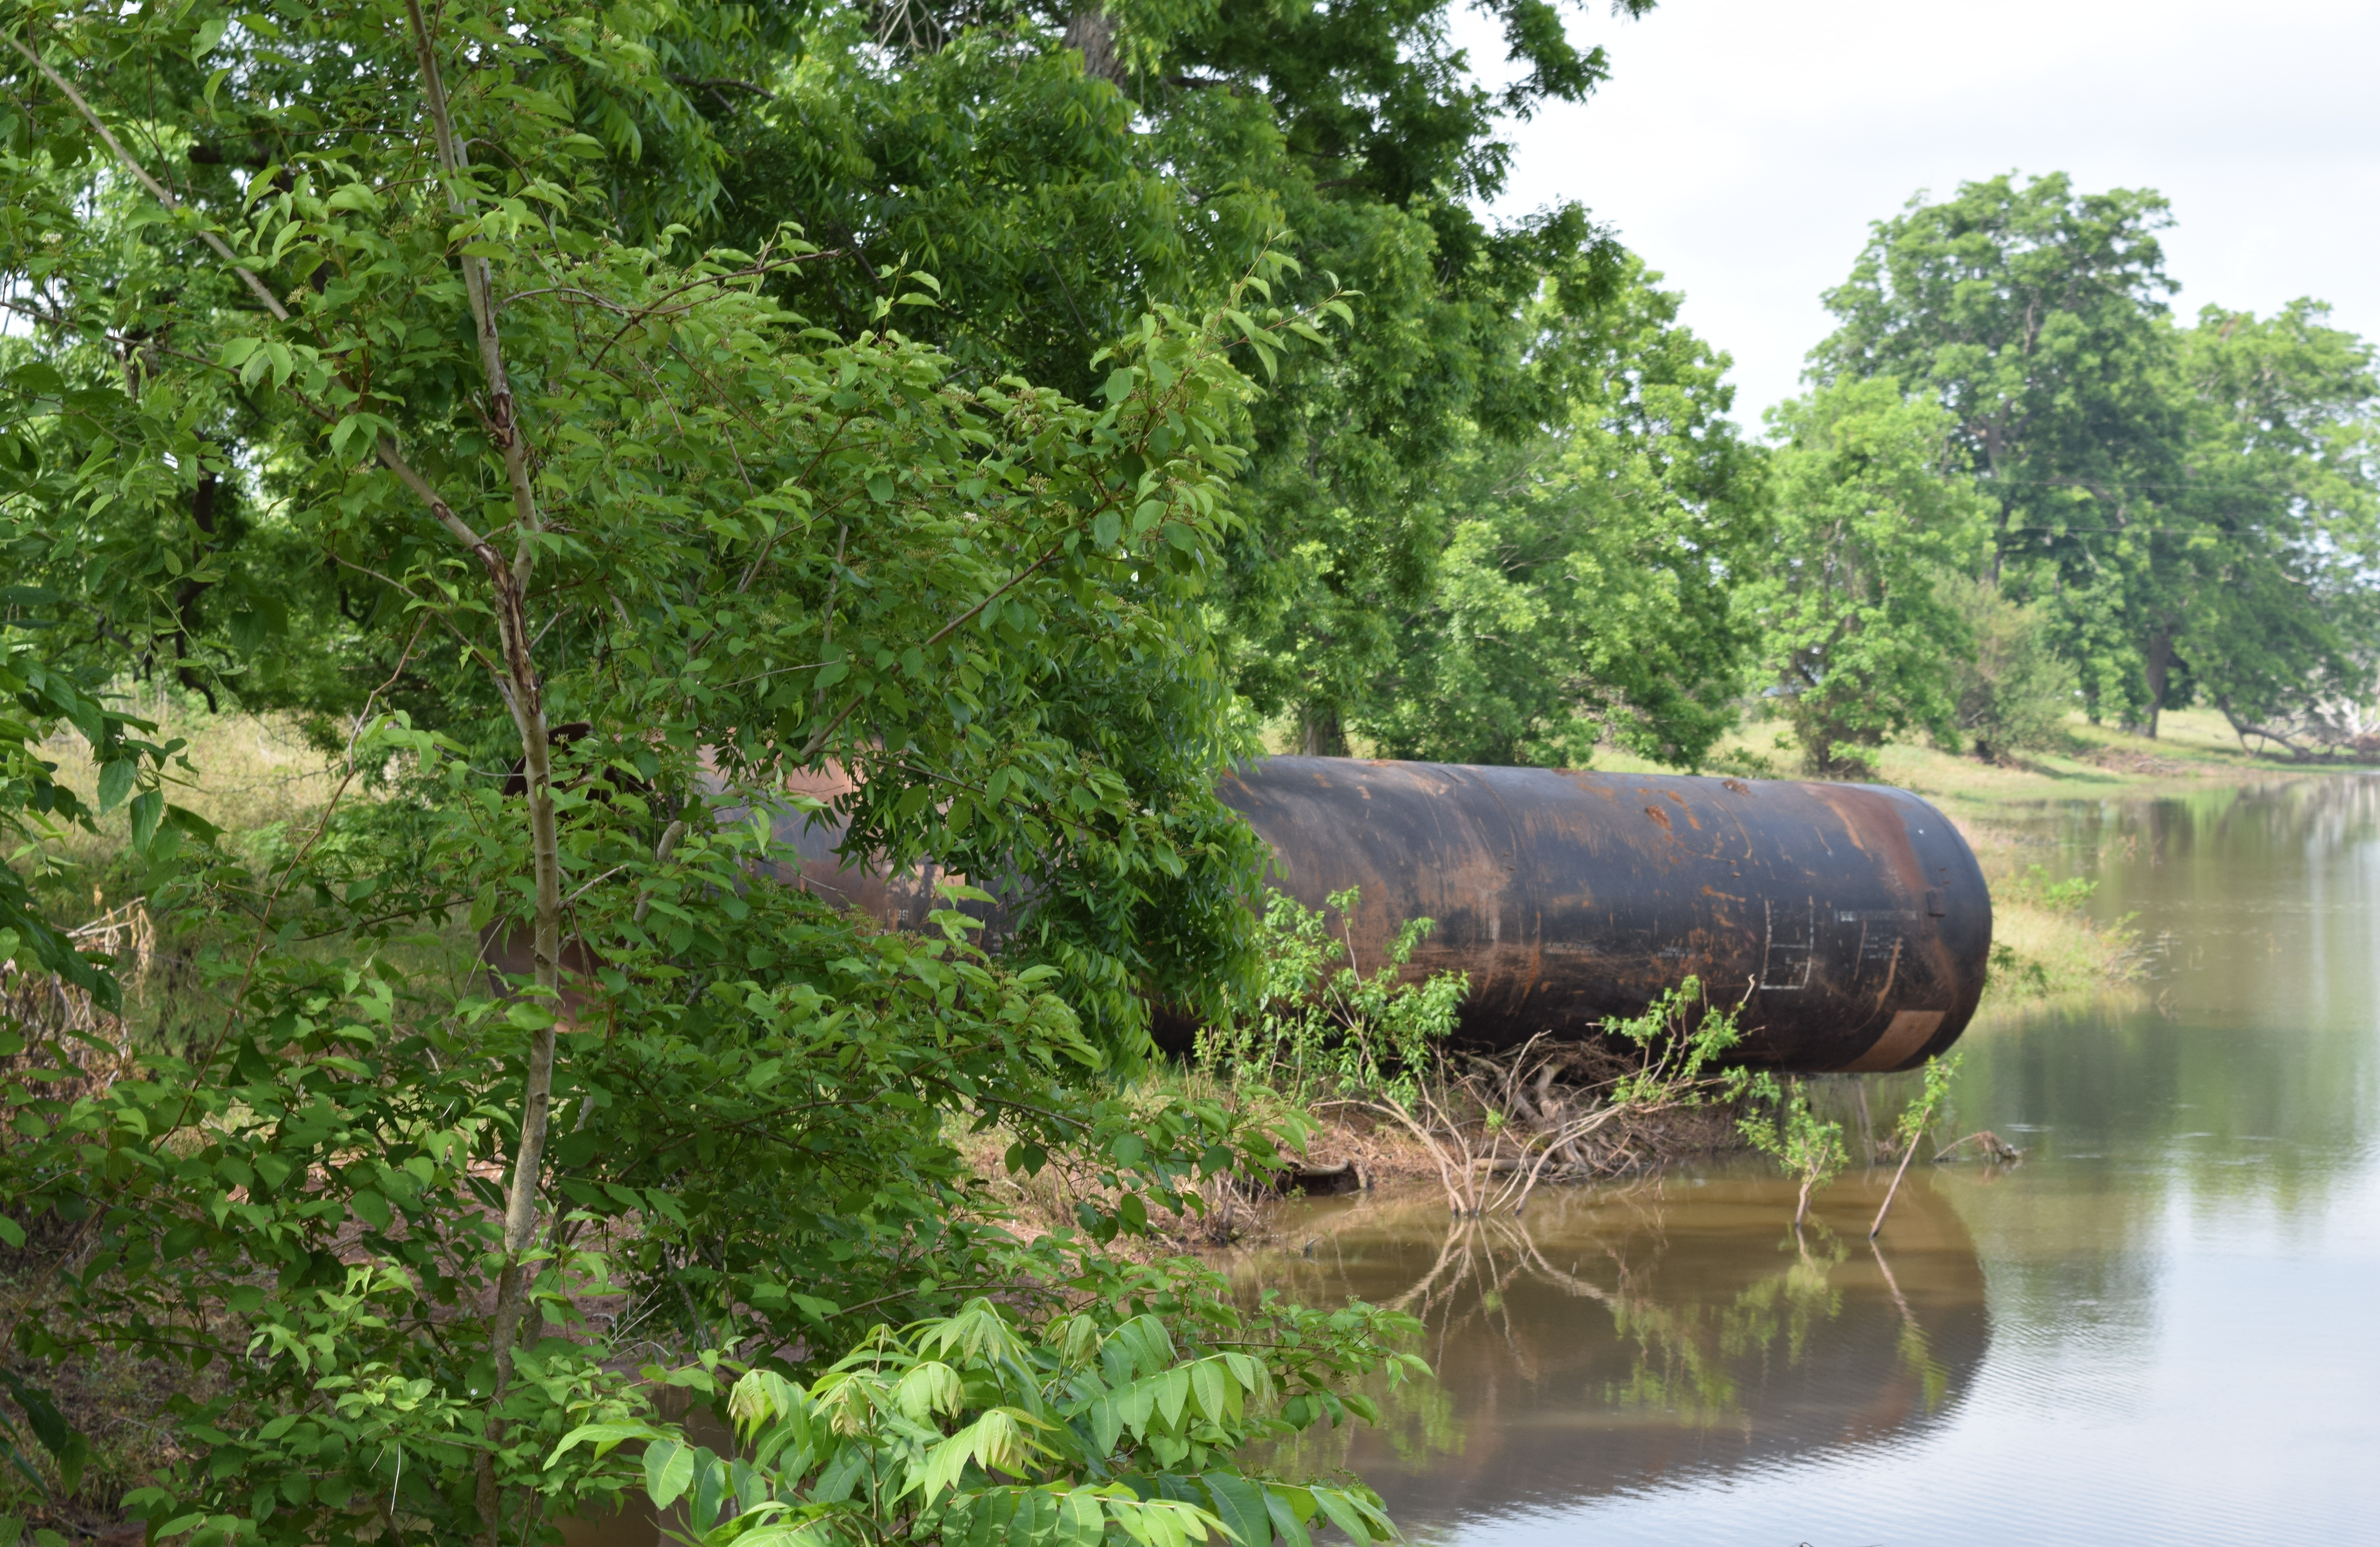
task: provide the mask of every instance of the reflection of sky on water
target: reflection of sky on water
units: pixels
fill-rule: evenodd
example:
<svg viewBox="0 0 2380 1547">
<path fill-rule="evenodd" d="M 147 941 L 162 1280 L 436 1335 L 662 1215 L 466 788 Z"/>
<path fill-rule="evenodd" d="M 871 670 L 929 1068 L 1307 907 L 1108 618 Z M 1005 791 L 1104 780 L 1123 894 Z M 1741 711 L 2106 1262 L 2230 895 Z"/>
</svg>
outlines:
<svg viewBox="0 0 2380 1547">
<path fill-rule="evenodd" d="M 1496 1378 L 1488 1423 L 1476 1371 L 1445 1370 L 1468 1456 L 1377 1478 L 1421 1540 L 1499 1547 L 1553 1542 L 1858 1544 L 2164 1543 L 2374 1541 L 2380 1494 L 2380 782 L 2341 781 L 2141 806 L 2083 805 L 2045 811 L 2036 826 L 2056 871 L 2100 877 L 2094 911 L 2169 937 L 2155 1005 L 1977 1027 L 1954 1099 L 1966 1127 L 1992 1127 L 2031 1150 L 2026 1164 L 1995 1178 L 1970 1167 L 1934 1175 L 1929 1192 L 1970 1236 L 1990 1334 L 1948 1370 L 1949 1396 L 1937 1408 L 1849 1432 L 1841 1414 L 1861 1390 L 1889 1381 L 1891 1322 L 1851 1255 L 1832 1270 L 1848 1295 L 1803 1352 L 1811 1367 L 1779 1384 L 1774 1361 L 1753 1360 L 1742 1445 L 1703 1445 L 1698 1462 L 1630 1473 L 1609 1395 Z M 1669 1190 L 1661 1240 L 1702 1240 L 1665 1289 L 1657 1270 L 1645 1285 L 1682 1304 L 1723 1301 L 1730 1274 L 1717 1246 L 1731 1227 L 1745 1274 L 1776 1262 L 1773 1225 L 1697 1226 L 1706 1190 Z M 1542 1443 L 1494 1503 L 1498 1430 L 1569 1430 L 1575 1456 L 1569 1488 L 1547 1475 Z M 1554 1310 L 1536 1335 L 1584 1359 L 1583 1345 L 1613 1338 L 1612 1318 Z M 1919 1323 L 1956 1315 L 1955 1272 L 1938 1265 Z M 1772 1400 L 1792 1383 L 1835 1388 L 1836 1402 L 1797 1408 Z"/>
</svg>

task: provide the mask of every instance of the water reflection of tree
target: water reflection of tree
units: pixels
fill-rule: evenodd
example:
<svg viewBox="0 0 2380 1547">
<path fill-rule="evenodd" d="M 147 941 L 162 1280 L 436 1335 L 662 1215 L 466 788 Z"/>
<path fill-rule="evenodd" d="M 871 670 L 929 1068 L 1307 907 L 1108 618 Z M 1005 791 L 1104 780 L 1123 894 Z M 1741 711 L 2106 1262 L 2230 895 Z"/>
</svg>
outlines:
<svg viewBox="0 0 2380 1547">
<path fill-rule="evenodd" d="M 2380 1047 L 2369 1016 L 2380 978 L 2380 779 L 2347 777 L 2301 780 L 2279 787 L 2210 790 L 2153 800 L 2062 803 L 2036 821 L 2034 835 L 2058 846 L 2046 858 L 2055 872 L 2097 878 L 2092 910 L 2104 918 L 2131 913 L 2145 934 L 2168 941 L 2153 1005 L 2121 1015 L 2036 1013 L 1984 1028 L 1961 1080 L 1961 1099 L 1972 1111 L 2021 1112 L 2053 1133 L 2052 1151 L 2155 1152 L 2162 1175 L 2185 1182 L 2194 1199 L 2269 1202 L 2287 1215 L 2324 1211 L 2373 1141 Z M 2160 1198 L 2140 1198 L 2145 1218 L 2161 1214 Z"/>
<path fill-rule="evenodd" d="M 1422 1324 L 1420 1351 L 1439 1370 L 1478 1380 L 1483 1352 L 1530 1388 L 1546 1381 L 1544 1310 L 1525 1324 L 1512 1315 L 1517 1291 L 1548 1291 L 1597 1307 L 1611 1326 L 1610 1347 L 1625 1363 L 1568 1398 L 1613 1413 L 1658 1414 L 1669 1429 L 1753 1433 L 1746 1381 L 1766 1382 L 1816 1357 L 1816 1332 L 1841 1318 L 1847 1305 L 1842 1269 L 1872 1256 L 1866 1244 L 1819 1219 L 1803 1233 L 1779 1232 L 1779 1263 L 1720 1297 L 1706 1297 L 1660 1283 L 1670 1250 L 1662 1190 L 1655 1184 L 1636 1193 L 1598 1189 L 1595 1203 L 1629 1211 L 1628 1224 L 1584 1243 L 1572 1238 L 1560 1204 L 1549 1210 L 1560 1249 L 1532 1224 L 1540 1215 L 1448 1219 L 1427 1267 L 1389 1274 L 1376 1255 L 1383 1227 L 1408 1250 L 1415 1238 L 1395 1229 L 1415 1212 L 1361 1203 L 1335 1216 L 1295 1260 L 1274 1259 L 1254 1280 L 1312 1298 L 1362 1281 L 1365 1297 L 1406 1311 Z M 1383 1407 L 1384 1439 L 1400 1467 L 1412 1471 L 1436 1456 L 1461 1455 L 1469 1436 L 1448 1387 L 1432 1382 Z M 1893 1359 L 1913 1385 L 1923 1412 L 1937 1412 L 1950 1395 L 1951 1375 L 1881 1249 L 1872 1254 L 1899 1318 Z M 1312 1437 L 1293 1459 L 1327 1469 L 1345 1463 L 1348 1434 Z"/>
<path fill-rule="evenodd" d="M 1616 1331 L 1634 1347 L 1634 1366 L 1626 1381 L 1606 1383 L 1605 1400 L 1615 1407 L 1661 1411 L 1699 1428 L 1742 1422 L 1744 1414 L 1737 1370 L 1751 1360 L 1773 1358 L 1781 1336 L 1788 1365 L 1798 1364 L 1806 1354 L 1813 1323 L 1833 1321 L 1842 1309 L 1842 1293 L 1829 1282 L 1832 1271 L 1847 1255 L 1832 1232 L 1820 1230 L 1821 1245 L 1815 1252 L 1804 1236 L 1793 1261 L 1741 1290 L 1729 1302 L 1669 1304 L 1650 1296 L 1629 1293 L 1624 1274 L 1621 1290 L 1606 1302 L 1613 1313 Z"/>
</svg>

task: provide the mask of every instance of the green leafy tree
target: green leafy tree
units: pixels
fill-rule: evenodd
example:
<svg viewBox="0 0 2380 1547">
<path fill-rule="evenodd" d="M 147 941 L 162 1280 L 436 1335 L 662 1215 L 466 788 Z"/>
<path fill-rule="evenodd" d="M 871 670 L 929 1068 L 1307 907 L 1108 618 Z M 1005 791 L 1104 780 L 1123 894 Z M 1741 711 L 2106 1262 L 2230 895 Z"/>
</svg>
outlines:
<svg viewBox="0 0 2380 1547">
<path fill-rule="evenodd" d="M 2173 289 L 2155 235 L 2168 224 L 2166 201 L 2146 190 L 2081 194 L 2062 174 L 2022 181 L 2008 176 L 1965 184 L 1947 201 L 1913 200 L 1902 214 L 1877 224 L 1849 280 L 1825 298 L 1840 325 L 1811 356 L 1815 381 L 1886 378 L 1949 412 L 1958 464 L 1996 505 L 1990 573 L 2019 599 L 2049 598 L 2093 711 L 2138 721 L 2149 713 L 2162 559 L 2183 545 L 2159 534 L 2161 496 L 2176 474 L 2174 407 L 2161 384 L 2171 353 L 2164 298 Z"/>
<path fill-rule="evenodd" d="M 2380 648 L 2380 596 L 2373 583 L 2380 550 L 2380 382 L 2368 343 L 2325 323 L 2326 308 L 2302 299 L 2265 319 L 2210 307 L 2179 339 L 2173 392 L 2184 427 L 2184 481 L 2168 498 L 2168 520 L 2190 539 L 2164 594 L 2149 665 L 2166 664 L 2155 702 L 2182 702 L 2185 690 L 2206 699 L 2239 730 L 2303 716 L 2326 700 L 2364 697 Z"/>
<path fill-rule="evenodd" d="M 1542 310 L 1546 353 L 1580 362 L 1581 380 L 1555 427 L 1516 445 L 1473 432 L 1439 480 L 1452 530 L 1427 604 L 1404 616 L 1394 668 L 1355 725 L 1388 755 L 1466 762 L 1585 766 L 1605 739 L 1661 761 L 1694 766 L 1733 718 L 1754 634 L 1731 608 L 1732 588 L 1759 557 L 1767 518 L 1766 458 L 1724 419 L 1733 393 L 1723 378 L 1729 360 L 1676 322 L 1679 298 L 1632 259 L 1620 293 L 1580 321 Z"/>
<path fill-rule="evenodd" d="M 1232 736 L 1220 652 L 1205 619 L 1230 530 L 1252 367 L 1328 315 L 1268 308 L 1262 272 L 1204 318 L 1150 306 L 1095 359 L 1094 401 L 965 368 L 897 324 L 933 311 L 932 283 L 892 274 L 861 325 L 843 333 L 788 309 L 772 286 L 825 254 L 787 228 L 742 250 L 696 247 L 651 214 L 683 203 L 622 148 L 651 124 L 685 137 L 670 176 L 723 164 L 668 66 L 686 57 L 686 14 L 377 0 L 351 6 L 11 7 L 0 22 L 6 262 L 32 325 L 7 346 L 0 542 L 21 569 L 6 641 L 10 831 L 92 818 L 42 758 L 40 738 L 70 723 L 101 763 L 98 808 L 126 805 L 151 904 L 200 956 L 221 1019 L 104 1082 L 57 1027 L 5 1027 L 0 1238 L 43 1264 L 4 1331 L 29 1367 L 67 1368 L 108 1346 L 188 1371 L 166 1416 L 189 1461 L 133 1500 L 158 1537 L 211 1543 L 515 1541 L 617 1495 L 617 1478 L 584 1456 L 547 1464 L 568 1431 L 643 1412 L 635 1349 L 822 1362 L 878 1322 L 935 1315 L 997 1285 L 1035 1317 L 1110 1280 L 1077 1241 L 1025 1251 L 983 1216 L 957 1136 L 1001 1125 L 1023 1170 L 1059 1151 L 1098 1160 L 1113 1187 L 1080 1221 L 1099 1239 L 1196 1204 L 1200 1177 L 1280 1161 L 1275 1137 L 1191 1102 L 1129 1113 L 1097 1084 L 1138 1054 L 1144 993 L 1196 1004 L 1245 960 L 1249 839 L 1210 793 Z M 349 713 L 338 794 L 288 841 L 228 849 L 165 799 L 176 749 L 98 705 L 103 685 L 188 669 L 219 692 Z M 919 856 L 1014 883 L 1014 943 L 995 960 L 955 906 L 896 932 L 750 875 L 790 858 L 737 814 L 802 807 L 787 789 L 834 769 L 860 776 L 843 804 L 855 847 L 896 867 Z M 104 993 L 11 875 L 11 945 Z M 505 944 L 522 969 L 489 982 L 480 944 Z"/>
<path fill-rule="evenodd" d="M 1961 615 L 1937 592 L 1939 576 L 1971 566 L 1985 534 L 1985 508 L 1964 476 L 1949 464 L 1950 416 L 1928 402 L 1905 400 L 1891 378 L 1843 383 L 1775 409 L 1771 424 L 1783 442 L 1777 455 L 1776 544 L 1770 566 L 1738 594 L 1762 630 L 1767 664 L 1810 772 L 1824 774 L 1868 774 L 1873 750 L 1889 735 L 1916 725 L 1948 735 L 1954 714 L 1952 664 L 1971 648 Z"/>
<path fill-rule="evenodd" d="M 1503 186 L 1511 153 L 1500 119 L 1588 94 L 1609 70 L 1602 50 L 1574 44 L 1555 7 L 1532 1 L 1495 6 L 1522 76 L 1502 92 L 1479 87 L 1451 36 L 1445 0 L 1289 9 L 1233 3 L 1037 6 L 1002 12 L 920 4 L 817 12 L 785 48 L 755 28 L 747 63 L 688 94 L 729 152 L 698 227 L 749 250 L 777 219 L 795 219 L 833 258 L 775 279 L 791 307 L 846 333 L 862 324 L 905 262 L 938 275 L 941 305 L 909 324 L 980 380 L 1015 372 L 1082 396 L 1099 384 L 1087 359 L 1157 299 L 1196 309 L 1215 304 L 1269 246 L 1302 265 L 1279 278 L 1281 304 L 1307 309 L 1344 291 L 1364 322 L 1328 353 L 1290 355 L 1245 408 L 1251 456 L 1221 585 L 1234 686 L 1264 714 L 1289 715 L 1310 748 L 1337 751 L 1398 649 L 1397 617 L 1426 602 L 1448 528 L 1439 474 L 1470 436 L 1521 442 L 1554 421 L 1593 362 L 1546 348 L 1533 311 L 1542 296 L 1579 318 L 1614 291 L 1621 251 L 1574 204 L 1497 228 L 1474 210 Z"/>
<path fill-rule="evenodd" d="M 2242 724 L 2302 712 L 2361 676 L 2372 654 L 2373 377 L 2368 347 L 2302 301 L 2265 321 L 2210 309 L 2191 330 L 2172 326 L 2163 298 L 2171 289 L 2155 234 L 2168 222 L 2164 200 L 2144 190 L 2081 195 L 2062 175 L 1983 181 L 1880 224 L 1848 283 L 1827 298 L 1842 324 L 1812 356 L 1819 380 L 1889 377 L 1951 413 L 1961 462 L 1998 506 L 1991 576 L 2017 601 L 2047 606 L 2089 707 L 2155 735 L 2159 712 L 2205 691 Z"/>
</svg>

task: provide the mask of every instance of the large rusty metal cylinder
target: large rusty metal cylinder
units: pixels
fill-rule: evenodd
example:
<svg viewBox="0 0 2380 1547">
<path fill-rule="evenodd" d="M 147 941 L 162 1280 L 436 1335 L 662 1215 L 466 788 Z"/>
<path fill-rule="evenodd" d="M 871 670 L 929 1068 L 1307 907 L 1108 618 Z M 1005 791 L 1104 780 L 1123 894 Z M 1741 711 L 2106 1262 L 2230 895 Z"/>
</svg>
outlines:
<svg viewBox="0 0 2380 1547">
<path fill-rule="evenodd" d="M 1590 1036 L 1609 1017 L 1631 1017 L 1691 975 L 1716 1005 L 1741 1005 L 1744 1061 L 1804 1072 L 1905 1069 L 1944 1051 L 1969 1023 L 1984 985 L 1991 936 L 1990 899 L 1973 851 L 1940 811 L 1907 791 L 1872 786 L 1285 757 L 1256 762 L 1223 781 L 1218 792 L 1271 847 L 1273 883 L 1312 908 L 1350 886 L 1361 892 L 1351 930 L 1359 966 L 1371 970 L 1405 920 L 1435 920 L 1409 964 L 1410 976 L 1459 969 L 1471 980 L 1459 1030 L 1468 1041 L 1508 1047 L 1536 1034 Z"/>
</svg>

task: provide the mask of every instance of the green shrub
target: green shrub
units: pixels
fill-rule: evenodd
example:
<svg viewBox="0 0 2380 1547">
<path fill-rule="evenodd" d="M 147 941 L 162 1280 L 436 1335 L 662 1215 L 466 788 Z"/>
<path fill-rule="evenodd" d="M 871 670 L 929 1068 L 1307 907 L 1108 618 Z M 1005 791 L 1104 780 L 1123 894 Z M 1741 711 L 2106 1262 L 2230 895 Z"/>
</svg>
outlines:
<svg viewBox="0 0 2380 1547">
<path fill-rule="evenodd" d="M 2077 681 L 2073 668 L 2056 652 L 2048 617 L 2040 604 L 2018 605 L 1991 583 L 1951 574 L 1937 580 L 1937 593 L 1963 620 L 1973 640 L 1972 654 L 1955 657 L 1950 671 L 1956 725 L 1978 758 L 1987 761 L 2002 761 L 2017 750 L 2053 749 L 2062 739 L 2063 720 L 2075 702 Z"/>
<path fill-rule="evenodd" d="M 742 1453 L 725 1456 L 688 1442 L 677 1425 L 598 1422 L 576 1430 L 553 1449 L 556 1463 L 584 1443 L 600 1457 L 641 1442 L 636 1477 L 657 1509 L 686 1504 L 688 1547 L 801 1547 L 894 1542 L 1095 1544 L 1123 1539 L 1148 1544 L 1232 1540 L 1248 1547 L 1305 1543 L 1326 1524 L 1359 1543 L 1396 1538 L 1377 1497 L 1367 1488 L 1294 1484 L 1243 1471 L 1235 1459 L 1255 1442 L 1377 1413 L 1366 1399 L 1331 1389 L 1348 1373 L 1385 1367 L 1392 1381 L 1423 1368 L 1412 1355 L 1343 1361 L 1342 1350 L 1376 1347 L 1385 1334 L 1413 1329 L 1406 1319 L 1359 1309 L 1330 1315 L 1268 1305 L 1252 1320 L 1228 1309 L 1215 1281 L 1206 1283 L 1206 1313 L 1160 1317 L 1108 1298 L 1031 1327 L 989 1299 L 898 1331 L 881 1326 L 807 1386 L 767 1369 L 747 1372 L 723 1393 Z M 687 1383 L 716 1391 L 710 1370 L 684 1371 Z M 1257 1338 L 1271 1362 L 1249 1351 Z"/>
<path fill-rule="evenodd" d="M 1260 933 L 1265 971 L 1253 991 L 1234 997 L 1228 1017 L 1199 1033 L 1197 1057 L 1241 1085 L 1267 1085 L 1300 1107 L 1318 1098 L 1384 1090 L 1409 1102 L 1454 1022 L 1456 1010 L 1468 987 L 1467 974 L 1438 972 L 1419 986 L 1402 981 L 1402 970 L 1434 922 L 1426 918 L 1403 921 L 1380 967 L 1367 974 L 1356 968 L 1348 927 L 1361 893 L 1353 887 L 1329 896 L 1325 910 L 1310 910 L 1283 892 L 1269 893 Z M 1331 933 L 1331 914 L 1338 915 L 1339 935 Z"/>
</svg>

